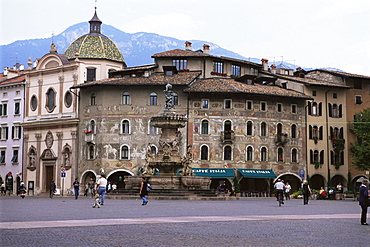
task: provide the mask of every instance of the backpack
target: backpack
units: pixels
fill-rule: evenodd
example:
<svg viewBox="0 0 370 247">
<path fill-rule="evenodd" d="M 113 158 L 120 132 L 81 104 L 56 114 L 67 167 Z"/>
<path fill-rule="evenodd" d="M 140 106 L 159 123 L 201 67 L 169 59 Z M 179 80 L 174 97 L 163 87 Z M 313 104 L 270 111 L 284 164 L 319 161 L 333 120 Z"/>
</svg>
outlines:
<svg viewBox="0 0 370 247">
<path fill-rule="evenodd" d="M 148 183 L 147 186 L 147 191 L 151 191 L 152 189 L 151 185 Z"/>
</svg>

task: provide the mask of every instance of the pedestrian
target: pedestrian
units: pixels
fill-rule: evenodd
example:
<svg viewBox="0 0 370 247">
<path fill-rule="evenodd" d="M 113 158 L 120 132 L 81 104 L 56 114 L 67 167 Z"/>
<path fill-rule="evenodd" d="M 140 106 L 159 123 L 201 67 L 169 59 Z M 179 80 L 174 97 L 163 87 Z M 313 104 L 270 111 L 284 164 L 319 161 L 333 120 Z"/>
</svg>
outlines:
<svg viewBox="0 0 370 247">
<path fill-rule="evenodd" d="M 89 184 L 90 183 L 86 183 L 85 186 L 84 196 L 88 197 L 86 196 L 88 196 Z"/>
<path fill-rule="evenodd" d="M 112 187 L 112 191 L 113 193 L 117 192 L 117 187 L 116 183 L 113 183 Z"/>
<path fill-rule="evenodd" d="M 367 209 L 370 204 L 369 203 L 369 180 L 365 179 L 364 179 L 359 189 L 359 205 L 360 205 L 362 209 L 361 216 L 361 225 L 368 225 L 370 224 L 366 223 L 367 213 Z"/>
<path fill-rule="evenodd" d="M 308 204 L 309 198 L 309 197 L 312 193 L 310 186 L 308 185 L 308 181 L 306 180 L 304 180 L 302 187 L 303 195 L 303 199 L 304 205 Z"/>
<path fill-rule="evenodd" d="M 97 194 L 95 194 L 94 201 L 94 205 L 92 206 L 93 208 L 98 207 L 99 209 L 101 204 L 100 201 L 100 196 L 97 192 Z"/>
<path fill-rule="evenodd" d="M 107 193 L 109 193 L 112 189 L 112 187 L 111 182 L 108 182 L 107 187 Z"/>
<path fill-rule="evenodd" d="M 101 197 L 101 205 L 104 205 L 105 199 L 106 190 L 107 184 L 108 183 L 106 178 L 104 174 L 102 174 L 96 183 L 96 189 L 95 187 L 96 193 L 98 193 Z"/>
<path fill-rule="evenodd" d="M 56 189 L 56 185 L 54 181 L 52 180 L 49 187 L 50 191 L 50 194 L 49 195 L 51 199 L 52 199 L 52 198 L 54 194 Z"/>
<path fill-rule="evenodd" d="M 343 187 L 341 183 L 338 183 L 337 187 L 336 185 L 337 190 L 339 193 L 343 193 Z"/>
<path fill-rule="evenodd" d="M 90 193 L 89 193 L 91 197 L 92 198 L 93 198 L 95 193 L 94 189 L 95 187 L 95 183 L 93 179 L 94 178 L 90 178 L 89 183 L 88 182 L 89 186 Z"/>
<path fill-rule="evenodd" d="M 289 183 L 290 182 L 286 182 L 285 187 L 285 191 L 284 192 L 286 200 L 290 200 L 290 193 L 291 187 Z"/>
<path fill-rule="evenodd" d="M 140 188 L 140 196 L 143 201 L 142 204 L 143 206 L 148 204 L 148 201 L 146 197 L 147 197 L 148 193 L 148 192 L 147 188 L 148 184 L 145 178 L 146 177 L 142 177 L 142 179 L 140 180 L 142 180 Z"/>
<path fill-rule="evenodd" d="M 75 200 L 77 200 L 79 195 L 79 190 L 80 182 L 79 184 L 78 179 L 77 177 L 73 183 L 74 190 Z"/>
<path fill-rule="evenodd" d="M 274 187 L 276 190 L 276 198 L 278 202 L 279 198 L 279 194 L 281 197 L 282 204 L 284 204 L 284 193 L 285 183 L 284 185 L 283 180 L 280 179 L 279 178 L 277 183 L 275 183 Z"/>
<path fill-rule="evenodd" d="M 5 185 L 3 182 L 1 185 L 1 196 L 5 196 L 6 192 L 5 191 Z"/>
</svg>

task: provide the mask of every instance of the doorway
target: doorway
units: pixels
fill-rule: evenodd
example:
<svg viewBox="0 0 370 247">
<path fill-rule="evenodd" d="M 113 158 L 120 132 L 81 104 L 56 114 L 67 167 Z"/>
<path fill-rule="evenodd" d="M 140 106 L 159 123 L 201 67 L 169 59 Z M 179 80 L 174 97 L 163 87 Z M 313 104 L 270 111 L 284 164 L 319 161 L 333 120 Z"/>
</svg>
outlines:
<svg viewBox="0 0 370 247">
<path fill-rule="evenodd" d="M 49 189 L 49 187 L 52 181 L 56 182 L 54 180 L 54 166 L 45 166 L 46 179 L 45 180 L 45 191 L 47 192 Z"/>
</svg>

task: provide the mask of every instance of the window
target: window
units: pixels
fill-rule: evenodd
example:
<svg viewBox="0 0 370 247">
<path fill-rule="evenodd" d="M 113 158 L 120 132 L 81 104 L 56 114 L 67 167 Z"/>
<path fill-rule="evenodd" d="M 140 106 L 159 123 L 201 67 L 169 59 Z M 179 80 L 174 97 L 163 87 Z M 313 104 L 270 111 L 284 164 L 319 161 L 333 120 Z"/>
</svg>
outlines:
<svg viewBox="0 0 370 247">
<path fill-rule="evenodd" d="M 312 92 L 312 96 L 316 96 L 317 95 L 316 91 L 313 90 Z"/>
<path fill-rule="evenodd" d="M 207 120 L 202 120 L 201 125 L 201 134 L 208 134 L 209 132 L 209 121 Z"/>
<path fill-rule="evenodd" d="M 94 68 L 88 68 L 87 71 L 87 82 L 94 81 L 96 80 L 96 69 Z"/>
<path fill-rule="evenodd" d="M 130 125 L 128 120 L 122 120 L 121 125 L 121 133 L 123 134 L 127 134 L 131 133 L 129 131 L 129 125 Z"/>
<path fill-rule="evenodd" d="M 128 160 L 129 158 L 129 149 L 127 145 L 123 145 L 121 148 L 121 152 L 120 159 L 124 160 Z"/>
<path fill-rule="evenodd" d="M 130 99 L 130 93 L 128 92 L 124 92 L 122 95 L 122 104 L 125 105 L 129 105 L 131 104 Z"/>
<path fill-rule="evenodd" d="M 337 118 L 341 118 L 342 116 L 342 106 L 340 103 L 339 107 L 337 104 L 333 104 L 333 105 L 329 103 L 328 102 L 329 112 L 329 117 Z"/>
<path fill-rule="evenodd" d="M 158 128 L 154 127 L 152 122 L 150 120 L 149 125 L 149 134 L 155 135 L 158 134 Z"/>
<path fill-rule="evenodd" d="M 338 117 L 338 108 L 337 104 L 333 104 L 332 109 L 332 117 Z"/>
<path fill-rule="evenodd" d="M 291 112 L 292 114 L 296 114 L 297 112 L 297 105 L 296 104 L 292 104 L 291 107 Z"/>
<path fill-rule="evenodd" d="M 317 116 L 321 116 L 322 114 L 322 103 L 312 102 L 308 102 L 308 115 Z"/>
<path fill-rule="evenodd" d="M 251 68 L 251 74 L 254 75 L 258 75 L 258 69 L 254 68 Z"/>
<path fill-rule="evenodd" d="M 201 148 L 201 160 L 208 160 L 208 146 L 204 145 L 202 145 Z"/>
<path fill-rule="evenodd" d="M 247 135 L 252 135 L 253 129 L 253 125 L 252 121 L 248 121 L 247 124 Z"/>
<path fill-rule="evenodd" d="M 150 95 L 150 100 L 149 104 L 152 105 L 157 105 L 157 94 L 154 92 L 153 91 Z"/>
<path fill-rule="evenodd" d="M 297 163 L 297 149 L 293 148 L 295 149 L 292 149 L 291 158 L 291 162 L 296 163 Z"/>
<path fill-rule="evenodd" d="M 91 120 L 89 126 L 88 130 L 92 132 L 93 133 L 97 132 L 96 131 L 96 125 L 95 120 Z"/>
<path fill-rule="evenodd" d="M 8 138 L 8 127 L 6 126 L 2 127 L 0 127 L 0 140 L 7 140 Z"/>
<path fill-rule="evenodd" d="M 209 107 L 209 101 L 205 99 L 201 101 L 203 102 L 202 103 L 201 107 L 204 109 L 208 109 Z"/>
<path fill-rule="evenodd" d="M 231 109 L 231 103 L 232 105 L 231 101 L 232 102 L 230 99 L 226 99 L 225 101 L 224 99 L 224 105 L 225 109 Z"/>
<path fill-rule="evenodd" d="M 238 65 L 232 65 L 232 75 L 239 76 L 241 75 L 241 67 Z"/>
<path fill-rule="evenodd" d="M 355 95 L 355 104 L 357 105 L 361 105 L 362 103 L 362 96 L 360 95 Z"/>
<path fill-rule="evenodd" d="M 21 126 L 12 126 L 12 139 L 21 139 Z"/>
<path fill-rule="evenodd" d="M 231 131 L 232 129 L 232 124 L 230 120 L 226 120 L 224 123 L 224 131 Z"/>
<path fill-rule="evenodd" d="M 260 110 L 262 111 L 266 111 L 266 102 L 261 102 L 260 105 Z"/>
<path fill-rule="evenodd" d="M 283 104 L 279 103 L 277 105 L 277 112 L 282 112 L 282 105 Z"/>
<path fill-rule="evenodd" d="M 278 148 L 278 160 L 279 162 L 283 162 L 284 161 L 283 156 L 283 149 L 282 148 Z"/>
<path fill-rule="evenodd" d="M 4 150 L 0 150 L 0 163 L 2 164 L 6 163 L 5 162 L 6 151 Z"/>
<path fill-rule="evenodd" d="M 88 159 L 92 160 L 93 159 L 95 158 L 95 145 L 91 144 L 89 144 L 88 147 Z"/>
<path fill-rule="evenodd" d="M 90 105 L 96 105 L 96 94 L 95 93 L 91 93 L 90 100 Z"/>
<path fill-rule="evenodd" d="M 224 160 L 231 160 L 231 158 L 232 150 L 230 146 L 225 146 L 224 149 Z"/>
<path fill-rule="evenodd" d="M 282 85 L 282 88 L 287 89 L 287 83 L 285 82 L 280 84 Z"/>
<path fill-rule="evenodd" d="M 30 107 L 31 105 L 31 110 L 34 111 L 37 109 L 37 103 L 38 105 L 37 98 L 34 94 L 31 98 Z"/>
<path fill-rule="evenodd" d="M 16 149 L 13 150 L 13 155 L 11 161 L 13 163 L 18 163 L 18 152 L 20 152 Z"/>
<path fill-rule="evenodd" d="M 247 149 L 247 161 L 253 161 L 253 148 L 250 146 L 248 146 Z"/>
<path fill-rule="evenodd" d="M 54 89 L 50 88 L 49 88 L 46 94 L 46 109 L 50 112 L 52 112 L 56 106 L 55 103 L 55 93 Z"/>
<path fill-rule="evenodd" d="M 253 110 L 253 101 L 248 101 L 247 100 L 246 105 L 247 110 Z"/>
<path fill-rule="evenodd" d="M 295 124 L 292 124 L 291 127 L 291 138 L 297 138 L 297 129 Z"/>
<path fill-rule="evenodd" d="M 337 93 L 333 93 L 333 98 L 336 99 L 337 97 Z"/>
<path fill-rule="evenodd" d="M 267 161 L 267 151 L 266 147 L 262 147 L 261 150 L 261 161 Z"/>
<path fill-rule="evenodd" d="M 213 70 L 214 72 L 223 73 L 223 63 L 221 62 L 213 62 Z"/>
<path fill-rule="evenodd" d="M 153 145 L 151 145 L 150 150 L 151 148 L 151 153 L 154 155 L 158 154 L 157 153 L 157 147 Z"/>
<path fill-rule="evenodd" d="M 0 104 L 0 116 L 7 116 L 7 104 L 3 103 L 4 104 Z"/>
<path fill-rule="evenodd" d="M 20 102 L 15 102 L 14 114 L 17 115 L 21 114 L 20 113 Z"/>
<path fill-rule="evenodd" d="M 186 59 L 182 60 L 183 59 L 177 59 L 179 60 L 174 60 L 172 61 L 172 65 L 175 66 L 177 70 L 180 70 L 187 69 L 187 61 Z"/>
<path fill-rule="evenodd" d="M 266 124 L 267 123 L 263 122 L 261 124 L 261 136 L 266 136 L 266 132 L 267 134 L 266 129 Z"/>
<path fill-rule="evenodd" d="M 65 105 L 68 109 L 72 104 L 72 95 L 70 91 L 67 91 L 65 94 L 64 101 L 65 99 Z"/>
<path fill-rule="evenodd" d="M 178 94 L 177 93 L 173 93 L 172 101 L 173 105 L 178 105 L 179 104 L 178 101 Z"/>
</svg>

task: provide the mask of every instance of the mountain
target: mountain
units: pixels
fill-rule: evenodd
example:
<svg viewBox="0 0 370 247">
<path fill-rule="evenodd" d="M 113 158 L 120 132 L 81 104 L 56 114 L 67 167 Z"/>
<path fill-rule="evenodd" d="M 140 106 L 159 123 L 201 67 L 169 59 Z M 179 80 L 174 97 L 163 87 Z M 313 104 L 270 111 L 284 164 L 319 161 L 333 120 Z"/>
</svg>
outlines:
<svg viewBox="0 0 370 247">
<path fill-rule="evenodd" d="M 152 33 L 139 32 L 131 34 L 122 31 L 112 26 L 103 24 L 102 27 L 102 33 L 111 39 L 118 47 L 122 53 L 126 63 L 129 67 L 153 63 L 152 54 L 174 49 L 185 49 L 185 40 L 181 40 Z M 42 39 L 33 39 L 17 41 L 7 45 L 0 46 L 1 59 L 0 60 L 0 68 L 8 67 L 12 67 L 17 63 L 23 64 L 27 68 L 28 57 L 31 57 L 31 62 L 49 52 L 52 38 L 44 38 Z M 63 32 L 53 37 L 53 40 L 59 53 L 63 53 L 72 42 L 79 37 L 89 32 L 88 24 L 84 22 L 72 26 L 68 28 Z M 211 54 L 217 56 L 222 56 L 234 58 L 260 63 L 260 59 L 254 58 L 248 59 L 234 52 L 222 48 L 216 44 L 207 41 L 193 40 L 189 40 L 192 44 L 194 50 L 202 49 L 203 44 L 208 44 L 211 48 Z"/>
</svg>

